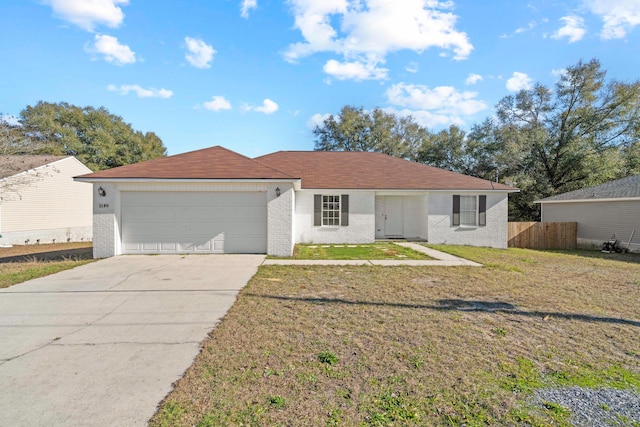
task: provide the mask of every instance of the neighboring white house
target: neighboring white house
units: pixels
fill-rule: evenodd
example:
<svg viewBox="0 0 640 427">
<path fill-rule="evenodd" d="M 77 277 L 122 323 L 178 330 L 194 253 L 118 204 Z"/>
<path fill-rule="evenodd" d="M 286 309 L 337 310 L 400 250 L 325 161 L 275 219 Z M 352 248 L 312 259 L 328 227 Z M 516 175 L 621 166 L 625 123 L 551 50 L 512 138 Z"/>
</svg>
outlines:
<svg viewBox="0 0 640 427">
<path fill-rule="evenodd" d="M 92 191 L 85 184 L 74 181 L 72 177 L 92 171 L 74 157 L 68 156 L 27 155 L 21 156 L 0 156 L 0 246 L 43 243 L 62 242 L 92 241 Z"/>
<path fill-rule="evenodd" d="M 542 222 L 577 222 L 577 244 L 581 247 L 600 247 L 614 235 L 620 242 L 625 247 L 634 230 L 635 232 L 629 251 L 640 252 L 640 174 L 629 177 L 612 181 L 596 186 L 577 190 L 545 198 L 535 202 L 541 204 L 541 212 Z"/>
<path fill-rule="evenodd" d="M 431 242 L 507 248 L 507 197 L 515 188 L 376 153 L 362 152 L 279 152 L 252 159 L 216 145 L 210 148 L 125 166 L 77 177 L 77 181 L 93 183 L 94 211 L 94 257 L 139 253 L 265 253 L 278 256 L 290 256 L 295 243 L 370 243 L 382 238 L 417 238 Z"/>
</svg>

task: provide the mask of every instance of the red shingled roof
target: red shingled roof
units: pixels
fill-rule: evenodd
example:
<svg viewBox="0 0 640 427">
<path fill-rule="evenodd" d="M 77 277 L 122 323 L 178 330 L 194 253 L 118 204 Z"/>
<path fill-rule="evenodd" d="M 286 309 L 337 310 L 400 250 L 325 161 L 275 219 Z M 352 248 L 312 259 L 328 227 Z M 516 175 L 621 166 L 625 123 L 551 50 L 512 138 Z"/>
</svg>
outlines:
<svg viewBox="0 0 640 427">
<path fill-rule="evenodd" d="M 380 153 L 364 152 L 286 151 L 281 151 L 252 159 L 239 154 L 220 146 L 213 147 L 101 171 L 79 177 L 87 179 L 277 179 L 302 180 L 302 188 L 317 189 L 387 189 L 400 190 L 404 189 L 429 190 L 518 190 L 512 187 L 385 155 Z"/>
<path fill-rule="evenodd" d="M 302 177 L 302 188 L 318 189 L 395 189 L 462 190 L 506 190 L 517 191 L 516 188 L 422 164 L 401 159 L 379 153 L 367 152 L 281 151 L 263 156 L 254 159 L 261 163 L 280 169 L 293 176 Z"/>
<path fill-rule="evenodd" d="M 127 179 L 136 178 L 147 179 L 293 179 L 297 178 L 278 170 L 220 146 L 213 147 L 171 156 L 159 158 L 138 163 L 109 169 L 79 177 L 89 179 L 98 178 Z"/>
</svg>

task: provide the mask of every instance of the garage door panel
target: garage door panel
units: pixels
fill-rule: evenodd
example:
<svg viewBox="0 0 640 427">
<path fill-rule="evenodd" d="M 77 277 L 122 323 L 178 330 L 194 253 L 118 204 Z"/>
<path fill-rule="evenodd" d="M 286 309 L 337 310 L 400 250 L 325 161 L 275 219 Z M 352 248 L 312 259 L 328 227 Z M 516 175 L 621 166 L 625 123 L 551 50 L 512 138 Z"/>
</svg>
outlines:
<svg viewBox="0 0 640 427">
<path fill-rule="evenodd" d="M 122 192 L 122 214 L 121 218 L 123 249 L 125 253 L 265 253 L 267 245 L 266 230 L 266 192 L 240 192 L 236 193 L 220 192 Z"/>
</svg>

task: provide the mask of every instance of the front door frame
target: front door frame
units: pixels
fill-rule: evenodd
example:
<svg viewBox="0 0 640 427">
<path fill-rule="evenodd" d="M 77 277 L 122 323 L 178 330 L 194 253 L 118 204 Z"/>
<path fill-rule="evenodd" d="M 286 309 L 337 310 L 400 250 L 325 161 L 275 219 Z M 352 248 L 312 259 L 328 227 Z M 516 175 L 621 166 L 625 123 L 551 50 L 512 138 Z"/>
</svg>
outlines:
<svg viewBox="0 0 640 427">
<path fill-rule="evenodd" d="M 404 196 L 376 196 L 376 238 L 404 238 Z"/>
</svg>

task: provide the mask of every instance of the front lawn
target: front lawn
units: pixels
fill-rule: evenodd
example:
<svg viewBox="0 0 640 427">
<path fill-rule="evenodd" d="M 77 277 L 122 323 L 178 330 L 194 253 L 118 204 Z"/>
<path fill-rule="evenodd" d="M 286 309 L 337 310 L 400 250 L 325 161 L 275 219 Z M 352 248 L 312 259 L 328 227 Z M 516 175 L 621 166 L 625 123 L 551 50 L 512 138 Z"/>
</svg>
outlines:
<svg viewBox="0 0 640 427">
<path fill-rule="evenodd" d="M 427 260 L 434 259 L 425 254 L 390 242 L 381 242 L 373 244 L 347 245 L 309 245 L 297 244 L 294 249 L 292 259 L 317 260 L 381 260 L 385 259 L 406 260 Z"/>
<path fill-rule="evenodd" d="M 486 268 L 454 267 L 300 266 L 263 266 L 240 294 L 236 303 L 204 344 L 203 350 L 152 419 L 151 425 L 207 426 L 266 425 L 294 426 L 533 425 L 568 425 L 572 412 L 553 402 L 534 402 L 532 397 L 536 388 L 572 386 L 624 388 L 640 394 L 640 256 L 612 257 L 598 253 L 561 253 L 516 249 L 502 250 L 440 246 L 436 247 L 482 263 Z M 639 425 L 640 420 L 626 420 L 627 425 Z"/>
<path fill-rule="evenodd" d="M 5 288 L 18 283 L 52 274 L 79 266 L 93 261 L 92 256 L 92 243 L 73 243 L 13 246 L 9 248 L 0 248 L 0 288 Z"/>
</svg>

